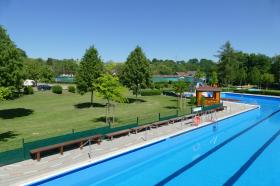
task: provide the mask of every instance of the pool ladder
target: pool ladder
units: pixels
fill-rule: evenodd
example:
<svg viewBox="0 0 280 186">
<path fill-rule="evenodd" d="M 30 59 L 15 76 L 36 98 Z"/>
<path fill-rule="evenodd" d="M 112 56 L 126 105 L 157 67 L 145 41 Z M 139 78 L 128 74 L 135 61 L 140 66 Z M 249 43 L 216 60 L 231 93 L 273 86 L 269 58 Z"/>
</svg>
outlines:
<svg viewBox="0 0 280 186">
<path fill-rule="evenodd" d="M 87 145 L 88 143 L 89 149 L 88 156 L 90 160 L 92 157 L 91 155 L 93 154 L 93 150 L 91 146 L 91 140 L 90 139 L 87 141 L 82 145 L 79 147 L 83 147 Z"/>
</svg>

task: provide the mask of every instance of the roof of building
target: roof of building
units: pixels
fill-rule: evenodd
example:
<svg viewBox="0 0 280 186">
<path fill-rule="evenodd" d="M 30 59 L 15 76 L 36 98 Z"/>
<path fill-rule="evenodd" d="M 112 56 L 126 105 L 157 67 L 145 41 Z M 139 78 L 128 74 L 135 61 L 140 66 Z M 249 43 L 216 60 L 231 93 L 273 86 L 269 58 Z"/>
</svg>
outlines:
<svg viewBox="0 0 280 186">
<path fill-rule="evenodd" d="M 176 75 L 184 77 L 193 76 L 196 74 L 196 71 L 188 71 L 186 72 L 176 72 Z"/>
<path fill-rule="evenodd" d="M 206 92 L 219 92 L 222 90 L 218 87 L 214 87 L 206 85 L 202 86 L 200 86 L 196 88 L 197 91 Z"/>
</svg>

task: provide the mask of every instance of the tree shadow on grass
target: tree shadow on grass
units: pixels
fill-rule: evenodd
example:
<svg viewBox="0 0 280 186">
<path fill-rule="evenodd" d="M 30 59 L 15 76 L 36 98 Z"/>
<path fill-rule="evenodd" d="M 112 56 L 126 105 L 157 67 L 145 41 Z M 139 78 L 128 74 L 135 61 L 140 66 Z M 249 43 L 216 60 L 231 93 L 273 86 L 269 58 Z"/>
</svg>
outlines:
<svg viewBox="0 0 280 186">
<path fill-rule="evenodd" d="M 104 122 L 105 124 L 106 120 L 106 116 L 100 116 L 102 117 L 95 118 L 90 121 L 94 122 Z M 116 116 L 114 119 L 115 122 L 118 122 L 119 120 L 118 116 L 117 118 Z M 108 120 L 113 121 L 113 118 L 112 117 L 108 117 Z"/>
<path fill-rule="evenodd" d="M 0 118 L 5 119 L 13 119 L 18 117 L 22 117 L 30 115 L 34 112 L 32 109 L 19 108 L 16 108 L 12 109 L 8 109 L 0 110 Z"/>
<path fill-rule="evenodd" d="M 177 107 L 175 106 L 166 106 L 163 108 L 172 109 L 177 109 Z"/>
<path fill-rule="evenodd" d="M 134 103 L 142 103 L 147 101 L 142 99 L 136 98 L 126 98 L 126 99 L 125 103 L 129 103 L 127 104 Z"/>
<path fill-rule="evenodd" d="M 19 135 L 17 134 L 12 131 L 7 131 L 9 132 L 0 133 L 0 142 L 5 142 L 9 140 L 7 139 L 11 139 L 16 137 L 17 136 Z"/>
<path fill-rule="evenodd" d="M 80 103 L 73 106 L 78 109 L 83 109 L 93 107 L 105 107 L 106 105 L 105 104 L 97 103 L 93 103 L 93 104 L 92 106 L 90 102 L 83 102 L 85 103 Z"/>
</svg>

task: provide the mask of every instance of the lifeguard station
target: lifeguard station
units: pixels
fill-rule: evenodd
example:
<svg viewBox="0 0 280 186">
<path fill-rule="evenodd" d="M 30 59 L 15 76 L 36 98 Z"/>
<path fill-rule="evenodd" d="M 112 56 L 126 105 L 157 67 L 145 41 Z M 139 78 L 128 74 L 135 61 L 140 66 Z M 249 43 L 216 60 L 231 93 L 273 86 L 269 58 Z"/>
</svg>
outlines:
<svg viewBox="0 0 280 186">
<path fill-rule="evenodd" d="M 221 98 L 220 94 L 221 90 L 219 87 L 214 87 L 206 85 L 202 86 L 200 86 L 196 88 L 196 100 L 197 106 L 207 106 L 216 105 L 221 103 Z M 204 95 L 207 94 L 207 96 Z M 202 100 L 204 99 L 205 101 Z M 203 97 L 205 98 L 202 98 Z"/>
</svg>

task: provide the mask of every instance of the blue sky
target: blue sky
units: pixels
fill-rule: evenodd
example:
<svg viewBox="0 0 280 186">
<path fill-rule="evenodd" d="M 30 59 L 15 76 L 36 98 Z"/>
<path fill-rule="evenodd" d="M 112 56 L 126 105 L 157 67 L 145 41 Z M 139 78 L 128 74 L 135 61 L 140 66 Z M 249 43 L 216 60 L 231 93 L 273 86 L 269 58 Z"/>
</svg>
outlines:
<svg viewBox="0 0 280 186">
<path fill-rule="evenodd" d="M 222 45 L 229 39 L 235 48 L 247 52 L 263 53 L 272 56 L 280 53 L 280 0 L 274 0 L 0 0 L 0 24 L 6 28 L 10 36 L 17 46 L 25 50 L 30 57 L 55 58 L 81 58 L 88 46 L 95 45 L 104 60 L 124 61 L 136 45 L 140 45 L 149 58 L 184 60 L 192 58 L 205 58 L 216 59 L 214 56 Z"/>
</svg>

